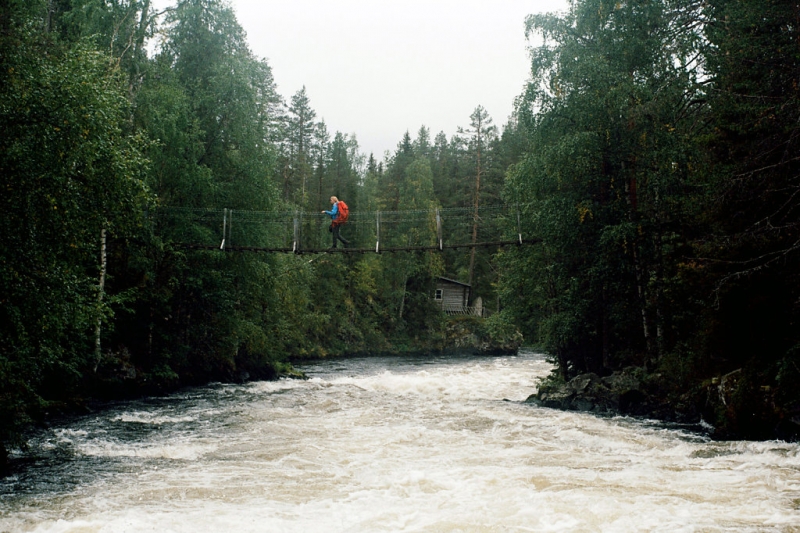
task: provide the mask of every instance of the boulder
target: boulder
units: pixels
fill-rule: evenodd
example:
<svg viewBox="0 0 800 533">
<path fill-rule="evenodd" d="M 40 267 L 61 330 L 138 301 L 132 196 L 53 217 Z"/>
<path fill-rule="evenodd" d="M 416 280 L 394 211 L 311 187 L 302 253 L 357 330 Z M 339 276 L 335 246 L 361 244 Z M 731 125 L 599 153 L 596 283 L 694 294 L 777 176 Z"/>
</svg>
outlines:
<svg viewBox="0 0 800 533">
<path fill-rule="evenodd" d="M 597 374 L 591 373 L 580 374 L 566 383 L 550 382 L 543 383 L 536 394 L 529 397 L 526 401 L 540 406 L 566 410 L 589 411 L 608 411 L 633 412 L 637 411 L 640 405 L 646 402 L 646 395 L 641 389 L 639 380 L 633 374 L 633 370 L 627 370 L 601 378 Z"/>
</svg>

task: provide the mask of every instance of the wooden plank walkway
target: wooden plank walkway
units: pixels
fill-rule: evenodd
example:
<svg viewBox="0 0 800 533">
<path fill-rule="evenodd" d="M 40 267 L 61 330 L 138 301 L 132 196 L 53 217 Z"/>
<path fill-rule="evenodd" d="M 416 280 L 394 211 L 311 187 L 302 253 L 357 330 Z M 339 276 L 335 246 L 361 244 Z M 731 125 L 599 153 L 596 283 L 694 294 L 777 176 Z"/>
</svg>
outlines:
<svg viewBox="0 0 800 533">
<path fill-rule="evenodd" d="M 225 246 L 224 250 L 218 246 L 189 244 L 177 245 L 182 248 L 193 250 L 213 250 L 229 252 L 251 252 L 274 253 L 317 254 L 353 254 L 376 253 L 412 252 L 421 251 L 440 251 L 446 249 L 517 246 L 536 244 L 541 243 L 541 238 L 529 239 L 453 244 L 422 246 L 389 247 L 385 248 L 346 248 L 342 247 L 315 249 L 268 248 L 241 246 Z"/>
</svg>

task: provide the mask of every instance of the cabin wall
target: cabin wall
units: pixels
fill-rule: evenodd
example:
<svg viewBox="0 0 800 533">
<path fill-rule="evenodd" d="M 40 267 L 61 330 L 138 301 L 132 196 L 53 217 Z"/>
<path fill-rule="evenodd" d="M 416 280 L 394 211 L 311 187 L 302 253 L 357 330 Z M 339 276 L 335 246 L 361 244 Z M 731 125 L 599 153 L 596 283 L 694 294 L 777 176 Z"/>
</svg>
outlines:
<svg viewBox="0 0 800 533">
<path fill-rule="evenodd" d="M 441 299 L 436 300 L 440 307 L 446 311 L 460 311 L 469 304 L 470 288 L 466 286 L 439 281 L 436 288 L 441 292 Z"/>
</svg>

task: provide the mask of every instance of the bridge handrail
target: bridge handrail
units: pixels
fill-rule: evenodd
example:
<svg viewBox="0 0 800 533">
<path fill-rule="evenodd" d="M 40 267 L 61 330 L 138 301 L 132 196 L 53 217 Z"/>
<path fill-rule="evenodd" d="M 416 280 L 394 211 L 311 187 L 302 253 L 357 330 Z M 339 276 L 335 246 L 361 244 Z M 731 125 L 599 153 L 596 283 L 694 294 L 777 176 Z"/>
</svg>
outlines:
<svg viewBox="0 0 800 533">
<path fill-rule="evenodd" d="M 157 214 L 175 212 L 206 214 L 221 214 L 225 211 L 234 212 L 239 216 L 255 215 L 262 216 L 272 216 L 291 217 L 298 215 L 305 217 L 325 217 L 329 216 L 316 211 L 312 212 L 297 210 L 269 210 L 271 211 L 241 209 L 206 207 L 166 206 L 160 205 L 147 212 Z M 382 216 L 403 215 L 416 215 L 433 214 L 438 211 L 441 215 L 455 214 L 474 215 L 476 207 L 472 206 L 466 207 L 446 207 L 430 209 L 398 210 L 351 210 L 351 216 L 363 217 L 374 216 L 379 212 Z M 515 214 L 517 209 L 522 207 L 514 204 L 490 204 L 477 207 L 478 213 L 497 211 L 507 211 Z"/>
<path fill-rule="evenodd" d="M 391 249 L 404 251 L 497 245 L 524 244 L 520 221 L 521 206 L 510 204 L 490 204 L 477 207 L 469 206 L 424 209 L 351 211 L 348 226 L 347 238 L 353 242 L 349 247 L 362 249 L 369 245 L 377 252 Z M 278 251 L 289 249 L 296 253 L 315 250 L 327 249 L 329 216 L 320 212 L 307 212 L 299 210 L 264 211 L 206 207 L 162 206 L 145 212 L 145 218 L 153 222 L 152 231 L 162 232 L 171 242 L 192 248 L 201 249 L 217 246 L 222 249 Z M 482 237 L 476 241 L 476 224 Z"/>
</svg>

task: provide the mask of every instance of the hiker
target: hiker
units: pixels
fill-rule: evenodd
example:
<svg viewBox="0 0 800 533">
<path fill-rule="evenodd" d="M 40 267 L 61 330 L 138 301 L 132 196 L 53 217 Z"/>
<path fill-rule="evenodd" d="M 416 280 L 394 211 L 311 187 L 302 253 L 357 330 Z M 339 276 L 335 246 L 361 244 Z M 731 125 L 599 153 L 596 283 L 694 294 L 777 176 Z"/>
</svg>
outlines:
<svg viewBox="0 0 800 533">
<path fill-rule="evenodd" d="M 349 209 L 345 202 L 341 201 L 340 202 L 336 196 L 331 196 L 330 200 L 332 204 L 332 207 L 330 211 L 322 211 L 322 213 L 331 216 L 332 222 L 329 230 L 332 234 L 332 244 L 331 248 L 337 248 L 337 241 L 341 241 L 346 246 L 350 243 L 340 235 L 340 227 L 346 222 L 349 215 Z"/>
</svg>

